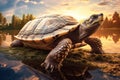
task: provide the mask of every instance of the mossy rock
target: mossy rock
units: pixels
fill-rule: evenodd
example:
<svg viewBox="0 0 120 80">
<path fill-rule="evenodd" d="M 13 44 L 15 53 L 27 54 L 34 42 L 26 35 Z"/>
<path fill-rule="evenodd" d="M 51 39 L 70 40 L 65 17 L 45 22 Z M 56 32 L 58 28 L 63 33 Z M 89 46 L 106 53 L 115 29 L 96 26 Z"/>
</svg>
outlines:
<svg viewBox="0 0 120 80">
<path fill-rule="evenodd" d="M 34 68 L 44 72 L 44 70 L 40 65 L 45 59 L 49 52 L 49 51 L 40 50 L 29 48 L 24 47 L 20 48 L 22 47 L 19 47 L 15 48 L 2 48 L 1 51 L 7 55 L 15 57 L 16 59 L 20 60 L 24 63 L 30 66 L 34 67 Z M 84 56 L 83 52 L 75 53 L 73 53 L 71 52 L 64 61 L 63 64 L 62 69 L 61 67 L 62 72 L 68 75 L 72 76 L 76 76 L 80 75 L 79 76 L 83 75 L 86 70 L 87 70 L 90 65 L 88 61 L 87 60 L 83 58 L 83 54 Z"/>
<path fill-rule="evenodd" d="M 77 50 L 72 50 L 72 53 L 71 51 L 65 60 L 64 60 L 62 68 L 62 69 L 65 74 L 67 71 L 67 69 L 70 76 L 73 72 L 75 76 L 79 72 L 82 72 L 80 73 L 84 72 L 84 69 L 92 69 L 99 68 L 105 72 L 119 76 L 120 76 L 120 75 L 117 69 L 115 69 L 119 66 L 120 60 L 120 54 L 112 54 L 108 53 L 102 54 L 92 54 L 88 52 L 90 51 L 82 49 L 81 48 Z M 1 48 L 0 51 L 6 54 L 6 55 L 13 56 L 17 59 L 22 61 L 22 62 L 35 68 L 39 70 L 43 70 L 43 68 L 41 68 L 40 64 L 44 61 L 49 52 L 50 51 L 39 50 L 30 48 L 22 47 L 23 48 L 20 47 L 16 48 Z M 77 72 L 75 72 L 73 71 L 79 71 Z"/>
</svg>

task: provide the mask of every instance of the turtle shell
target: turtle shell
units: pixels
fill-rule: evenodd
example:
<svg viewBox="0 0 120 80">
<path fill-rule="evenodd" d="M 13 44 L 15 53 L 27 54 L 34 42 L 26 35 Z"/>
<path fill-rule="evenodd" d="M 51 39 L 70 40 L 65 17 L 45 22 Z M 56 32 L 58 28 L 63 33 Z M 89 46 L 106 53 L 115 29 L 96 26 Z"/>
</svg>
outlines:
<svg viewBox="0 0 120 80">
<path fill-rule="evenodd" d="M 78 24 L 77 20 L 70 16 L 60 15 L 48 15 L 46 16 L 42 16 L 30 21 L 24 25 L 24 26 L 20 31 L 18 34 L 18 35 L 15 36 L 17 39 L 25 41 L 29 41 L 29 42 L 31 41 L 40 42 L 44 40 L 45 43 L 48 43 L 54 40 L 59 37 L 69 33 L 70 32 L 76 29 Z"/>
</svg>

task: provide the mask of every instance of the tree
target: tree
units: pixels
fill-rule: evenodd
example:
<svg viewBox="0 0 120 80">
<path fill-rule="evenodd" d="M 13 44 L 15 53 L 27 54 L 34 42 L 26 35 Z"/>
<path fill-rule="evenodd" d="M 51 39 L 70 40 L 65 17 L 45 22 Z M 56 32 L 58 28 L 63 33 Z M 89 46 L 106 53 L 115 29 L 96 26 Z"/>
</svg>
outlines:
<svg viewBox="0 0 120 80">
<path fill-rule="evenodd" d="M 15 29 L 19 29 L 21 26 L 21 19 L 18 17 L 14 15 L 12 17 L 12 27 Z"/>
<path fill-rule="evenodd" d="M 112 19 L 115 20 L 117 20 L 118 22 L 119 18 L 119 14 L 116 12 L 114 12 Z"/>
<path fill-rule="evenodd" d="M 31 14 L 27 14 L 26 17 L 27 22 L 31 20 L 35 19 L 33 15 Z"/>
<path fill-rule="evenodd" d="M 21 26 L 23 26 L 29 21 L 35 19 L 35 17 L 31 14 L 26 14 L 28 15 L 23 14 L 21 24 Z"/>
<path fill-rule="evenodd" d="M 16 25 L 16 16 L 14 14 L 12 17 L 12 27 L 15 27 Z"/>
<path fill-rule="evenodd" d="M 116 28 L 120 27 L 120 18 L 118 13 L 116 12 L 114 12 L 112 19 L 113 24 Z"/>
<path fill-rule="evenodd" d="M 5 26 L 6 28 L 7 23 L 7 19 L 3 16 L 1 12 L 0 13 L 0 29 L 4 28 Z"/>
<path fill-rule="evenodd" d="M 106 17 L 102 25 L 102 28 L 108 28 L 109 27 L 108 24 L 109 26 L 109 21 L 107 17 Z"/>
<path fill-rule="evenodd" d="M 25 14 L 23 14 L 21 24 L 21 26 L 24 26 L 26 22 L 26 18 Z"/>
<path fill-rule="evenodd" d="M 6 25 L 7 24 L 7 20 L 4 16 L 3 21 L 3 25 Z"/>
<path fill-rule="evenodd" d="M 2 17 L 3 19 L 2 13 L 0 13 L 0 23 L 2 23 Z"/>
<path fill-rule="evenodd" d="M 29 15 L 29 20 L 33 20 L 34 18 L 32 14 Z"/>
</svg>

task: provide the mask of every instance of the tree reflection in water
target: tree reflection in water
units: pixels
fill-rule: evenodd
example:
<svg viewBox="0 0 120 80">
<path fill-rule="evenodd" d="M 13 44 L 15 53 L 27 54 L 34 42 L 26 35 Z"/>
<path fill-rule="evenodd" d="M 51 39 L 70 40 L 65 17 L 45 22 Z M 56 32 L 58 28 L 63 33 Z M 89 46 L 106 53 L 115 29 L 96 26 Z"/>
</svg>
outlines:
<svg viewBox="0 0 120 80">
<path fill-rule="evenodd" d="M 95 36 L 99 37 L 99 38 L 101 37 L 105 37 L 107 39 L 109 37 L 111 37 L 115 44 L 116 43 L 119 41 L 120 37 L 120 29 L 113 29 L 109 28 L 107 29 L 101 29 L 97 31 L 94 35 Z"/>
<path fill-rule="evenodd" d="M 94 34 L 92 36 L 100 38 L 103 44 L 103 49 L 107 52 L 111 51 L 110 52 L 112 51 L 110 50 L 113 50 L 112 53 L 117 53 L 115 52 L 120 53 L 119 48 L 120 50 L 120 47 L 117 45 L 120 45 L 120 29 L 116 29 L 106 28 L 105 29 L 101 29 L 99 30 Z M 8 30 L 4 31 L 0 31 L 0 46 L 2 47 L 6 47 L 10 46 L 10 44 L 15 38 L 14 37 L 18 32 L 18 30 L 12 30 L 6 31 Z"/>
<path fill-rule="evenodd" d="M 14 37 L 18 32 L 18 30 L 8 30 L 4 31 L 0 31 L 0 46 L 3 47 L 9 47 L 11 43 L 15 38 Z"/>
</svg>

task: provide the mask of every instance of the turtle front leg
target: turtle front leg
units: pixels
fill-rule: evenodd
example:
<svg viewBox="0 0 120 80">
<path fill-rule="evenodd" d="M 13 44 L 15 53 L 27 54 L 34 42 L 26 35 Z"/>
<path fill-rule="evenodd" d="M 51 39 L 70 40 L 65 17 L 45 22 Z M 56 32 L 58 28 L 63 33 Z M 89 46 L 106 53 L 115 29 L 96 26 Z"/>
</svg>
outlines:
<svg viewBox="0 0 120 80">
<path fill-rule="evenodd" d="M 41 65 L 42 66 L 46 68 L 44 69 L 50 69 L 51 71 L 51 72 L 55 69 L 61 70 L 60 69 L 60 68 L 64 59 L 65 59 L 69 52 L 72 46 L 72 42 L 69 38 L 65 38 L 67 39 L 64 39 L 58 43 L 58 45 L 53 49 L 51 51 L 48 55 L 45 60 Z"/>
<path fill-rule="evenodd" d="M 92 49 L 91 53 L 95 53 L 100 54 L 104 53 L 103 48 L 102 50 L 102 45 L 101 41 L 97 38 L 86 38 L 84 41 L 88 44 L 89 44 Z"/>
</svg>

